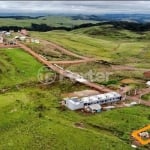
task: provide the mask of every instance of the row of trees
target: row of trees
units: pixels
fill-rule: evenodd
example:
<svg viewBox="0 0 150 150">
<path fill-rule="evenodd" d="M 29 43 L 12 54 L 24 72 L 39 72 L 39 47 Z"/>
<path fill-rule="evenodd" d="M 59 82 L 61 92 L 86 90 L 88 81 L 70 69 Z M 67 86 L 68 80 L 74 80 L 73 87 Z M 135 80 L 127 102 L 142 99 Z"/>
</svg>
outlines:
<svg viewBox="0 0 150 150">
<path fill-rule="evenodd" d="M 30 27 L 26 27 L 27 30 L 32 31 L 39 31 L 44 32 L 54 30 L 64 30 L 69 31 L 82 28 L 95 26 L 99 26 L 107 24 L 113 25 L 114 28 L 119 29 L 125 29 L 137 32 L 149 31 L 150 29 L 150 23 L 137 23 L 133 22 L 117 21 L 113 21 L 109 22 L 102 22 L 94 24 L 90 23 L 83 24 L 79 25 L 76 25 L 71 27 L 59 26 L 61 27 L 50 26 L 46 24 L 38 24 L 32 23 Z M 1 25 L 0 30 L 5 30 L 7 31 L 12 30 L 17 31 L 23 28 L 19 26 L 2 26 Z"/>
</svg>

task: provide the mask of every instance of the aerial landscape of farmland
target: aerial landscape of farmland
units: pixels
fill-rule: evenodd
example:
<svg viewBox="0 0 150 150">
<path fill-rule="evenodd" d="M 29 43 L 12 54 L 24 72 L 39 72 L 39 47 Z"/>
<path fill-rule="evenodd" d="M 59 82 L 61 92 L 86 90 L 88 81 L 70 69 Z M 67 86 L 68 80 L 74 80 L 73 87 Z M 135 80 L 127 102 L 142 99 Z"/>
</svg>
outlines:
<svg viewBox="0 0 150 150">
<path fill-rule="evenodd" d="M 73 1 L 69 2 L 65 1 L 31 1 L 23 8 L 26 3 L 25 1 L 20 2 L 10 1 L 0 1 L 0 12 L 0 150 L 87 150 L 130 150 L 134 149 L 143 150 L 150 150 L 150 42 L 150 12 L 148 6 L 150 2 L 144 1 L 130 1 L 129 3 L 118 1 Z M 128 12 L 123 9 L 125 6 Z"/>
</svg>

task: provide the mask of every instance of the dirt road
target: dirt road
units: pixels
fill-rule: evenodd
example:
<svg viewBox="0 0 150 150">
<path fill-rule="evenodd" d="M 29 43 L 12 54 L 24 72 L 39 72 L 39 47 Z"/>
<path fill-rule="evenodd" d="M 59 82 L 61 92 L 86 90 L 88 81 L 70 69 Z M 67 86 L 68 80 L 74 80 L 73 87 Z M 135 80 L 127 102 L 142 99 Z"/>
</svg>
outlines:
<svg viewBox="0 0 150 150">
<path fill-rule="evenodd" d="M 149 69 L 139 68 L 134 67 L 130 66 L 117 65 L 113 65 L 111 66 L 113 70 L 117 70 L 122 71 L 122 70 L 129 71 L 149 71 Z"/>
<path fill-rule="evenodd" d="M 41 42 L 46 45 L 49 45 L 54 48 L 58 50 L 59 51 L 60 51 L 64 54 L 78 58 L 83 59 L 90 59 L 87 57 L 81 56 L 70 51 L 66 49 L 59 45 L 52 42 L 40 39 Z"/>
<path fill-rule="evenodd" d="M 20 46 L 18 45 L 8 45 L 0 44 L 0 48 L 18 48 Z"/>
<path fill-rule="evenodd" d="M 19 43 L 19 46 L 34 57 L 39 61 L 44 64 L 50 68 L 54 71 L 63 76 L 80 83 L 85 85 L 89 87 L 99 91 L 103 93 L 108 92 L 112 91 L 111 90 L 103 86 L 101 86 L 97 84 L 91 82 L 85 79 L 79 75 L 75 73 L 65 70 L 59 66 L 51 64 L 50 62 L 46 60 L 38 54 L 36 53 L 31 49 L 23 44 Z"/>
<path fill-rule="evenodd" d="M 80 63 L 93 62 L 97 60 L 95 59 L 94 59 L 90 58 L 92 59 L 88 58 L 90 59 L 80 60 L 66 61 L 48 61 L 52 64 L 80 64 Z"/>
</svg>

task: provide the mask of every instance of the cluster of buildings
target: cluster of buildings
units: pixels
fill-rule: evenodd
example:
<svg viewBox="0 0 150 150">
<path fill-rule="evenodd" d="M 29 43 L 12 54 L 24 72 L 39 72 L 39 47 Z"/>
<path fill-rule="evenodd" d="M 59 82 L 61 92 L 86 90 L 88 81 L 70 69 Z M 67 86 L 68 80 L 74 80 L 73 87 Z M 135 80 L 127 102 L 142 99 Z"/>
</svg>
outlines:
<svg viewBox="0 0 150 150">
<path fill-rule="evenodd" d="M 119 93 L 115 92 L 109 92 L 109 93 L 94 95 L 86 97 L 78 98 L 79 97 L 65 98 L 63 102 L 65 106 L 71 110 L 85 109 L 91 112 L 100 112 L 102 107 L 100 106 L 107 104 L 109 104 L 121 101 L 122 97 Z"/>
<path fill-rule="evenodd" d="M 4 31 L 0 31 L 0 44 L 2 44 L 6 41 L 5 40 L 6 35 L 7 37 L 11 35 L 11 32 Z"/>
<path fill-rule="evenodd" d="M 10 32 L 4 31 L 0 31 L 0 44 L 9 45 L 16 45 L 16 40 L 11 37 L 11 36 L 14 31 L 8 31 Z"/>
<path fill-rule="evenodd" d="M 15 36 L 15 39 L 19 39 L 18 40 L 30 43 L 34 43 L 38 44 L 41 42 L 37 39 L 30 38 L 29 30 L 28 32 L 26 29 L 21 29 L 23 30 L 17 31 L 21 34 L 19 36 Z"/>
</svg>

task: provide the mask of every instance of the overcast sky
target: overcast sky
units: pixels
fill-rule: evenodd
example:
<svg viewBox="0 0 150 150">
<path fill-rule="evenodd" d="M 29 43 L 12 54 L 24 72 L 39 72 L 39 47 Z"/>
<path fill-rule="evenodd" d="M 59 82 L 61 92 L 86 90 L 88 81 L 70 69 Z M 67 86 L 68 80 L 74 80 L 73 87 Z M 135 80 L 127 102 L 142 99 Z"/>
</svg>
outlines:
<svg viewBox="0 0 150 150">
<path fill-rule="evenodd" d="M 4 1 L 0 1 L 0 13 L 17 13 L 15 12 L 24 13 L 75 13 L 94 14 L 115 13 L 150 13 L 150 1 L 92 1 L 46 1 Z"/>
</svg>

